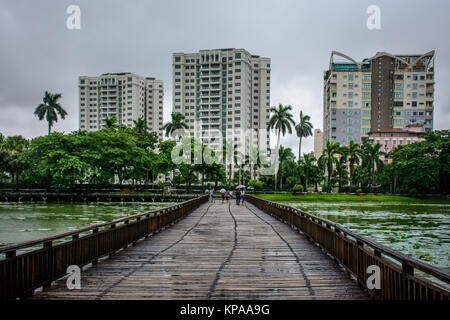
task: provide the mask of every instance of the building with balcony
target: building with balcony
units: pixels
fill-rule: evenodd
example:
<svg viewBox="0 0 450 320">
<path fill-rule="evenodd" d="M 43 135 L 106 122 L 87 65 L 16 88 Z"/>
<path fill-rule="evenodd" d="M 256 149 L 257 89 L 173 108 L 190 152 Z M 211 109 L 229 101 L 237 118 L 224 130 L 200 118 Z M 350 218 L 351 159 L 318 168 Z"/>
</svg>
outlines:
<svg viewBox="0 0 450 320">
<path fill-rule="evenodd" d="M 331 55 L 329 68 L 324 74 L 323 100 L 324 128 L 324 143 L 331 141 L 337 141 L 346 146 L 351 140 L 357 143 L 365 142 L 369 136 L 369 132 L 388 130 L 406 130 L 407 126 L 419 124 L 423 126 L 424 132 L 430 132 L 433 128 L 434 104 L 434 50 L 424 54 L 406 55 L 394 55 L 384 52 L 379 52 L 374 56 L 359 62 L 344 54 L 334 51 Z"/>
<path fill-rule="evenodd" d="M 213 49 L 190 53 L 173 53 L 173 112 L 183 114 L 187 123 L 189 135 L 198 138 L 214 150 L 222 150 L 223 143 L 232 141 L 238 146 L 238 150 L 243 154 L 249 154 L 250 150 L 259 150 L 265 152 L 269 149 L 269 133 L 266 129 L 269 121 L 270 95 L 270 59 L 251 54 L 243 49 Z"/>
<path fill-rule="evenodd" d="M 129 127 L 133 127 L 135 121 L 141 118 L 146 120 L 149 131 L 157 132 L 160 138 L 162 138 L 163 115 L 163 81 L 148 77 L 146 78 L 135 74 L 126 72 L 127 73 L 106 73 L 97 77 L 79 76 L 79 127 L 81 130 L 96 131 L 106 127 L 105 119 L 115 116 L 119 124 Z"/>
</svg>

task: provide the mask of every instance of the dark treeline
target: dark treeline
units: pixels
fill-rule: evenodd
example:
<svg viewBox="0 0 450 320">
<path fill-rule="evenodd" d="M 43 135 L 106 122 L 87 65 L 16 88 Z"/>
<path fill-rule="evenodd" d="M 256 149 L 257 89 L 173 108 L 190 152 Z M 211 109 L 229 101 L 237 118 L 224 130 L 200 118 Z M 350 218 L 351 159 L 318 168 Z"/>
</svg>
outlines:
<svg viewBox="0 0 450 320">
<path fill-rule="evenodd" d="M 448 193 L 450 177 L 450 134 L 449 130 L 432 132 L 426 135 L 424 141 L 398 147 L 386 155 L 381 150 L 381 145 L 359 144 L 351 143 L 347 146 L 342 146 L 337 143 L 328 143 L 321 157 L 317 159 L 307 154 L 297 161 L 291 149 L 280 146 L 279 155 L 280 164 L 276 186 L 274 176 L 259 176 L 257 166 L 235 158 L 236 164 L 240 162 L 240 168 L 233 173 L 231 169 L 215 163 L 208 165 L 203 161 L 199 164 L 174 164 L 172 160 L 172 151 L 176 144 L 173 140 L 160 142 L 156 134 L 145 130 L 139 125 L 133 128 L 115 125 L 114 121 L 109 123 L 107 128 L 96 132 L 76 131 L 68 134 L 56 133 L 27 140 L 20 136 L 5 137 L 0 134 L 0 172 L 2 180 L 16 187 L 47 188 L 55 184 L 68 187 L 85 184 L 106 186 L 116 184 L 149 185 L 183 187 L 188 189 L 195 185 L 225 185 L 229 187 L 235 184 L 251 185 L 259 189 L 274 190 L 291 190 L 294 186 L 296 191 L 314 190 L 321 186 L 323 191 L 329 191 L 333 187 L 338 187 L 341 192 L 371 192 L 430 193 Z M 188 139 L 193 151 L 194 144 L 200 144 L 202 149 L 206 148 L 198 140 Z M 391 159 L 393 163 L 385 163 L 379 159 L 383 155 Z M 174 175 L 173 179 L 164 179 L 167 174 Z"/>
</svg>

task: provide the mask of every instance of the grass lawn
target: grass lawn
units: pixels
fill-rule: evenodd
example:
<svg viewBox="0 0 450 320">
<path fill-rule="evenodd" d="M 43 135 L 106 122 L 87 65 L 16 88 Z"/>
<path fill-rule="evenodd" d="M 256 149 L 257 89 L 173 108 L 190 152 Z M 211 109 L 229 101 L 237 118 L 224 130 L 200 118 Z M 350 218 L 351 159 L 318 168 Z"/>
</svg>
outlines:
<svg viewBox="0 0 450 320">
<path fill-rule="evenodd" d="M 440 199 L 436 198 L 430 199 L 429 198 L 423 199 L 401 196 L 379 195 L 358 195 L 336 194 L 303 194 L 299 195 L 287 194 L 254 194 L 256 196 L 269 201 L 289 203 L 302 202 L 328 202 L 332 203 L 343 202 L 365 202 L 400 203 L 432 204 L 450 204 L 450 200 L 446 199 Z"/>
</svg>

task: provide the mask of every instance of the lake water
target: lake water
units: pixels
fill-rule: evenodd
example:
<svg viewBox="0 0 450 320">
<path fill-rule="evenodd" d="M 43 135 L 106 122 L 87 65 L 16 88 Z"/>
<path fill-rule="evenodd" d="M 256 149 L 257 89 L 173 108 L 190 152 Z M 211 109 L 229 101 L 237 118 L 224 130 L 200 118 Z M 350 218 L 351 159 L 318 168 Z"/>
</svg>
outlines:
<svg viewBox="0 0 450 320">
<path fill-rule="evenodd" d="M 450 272 L 450 205 L 434 204 L 399 204 L 359 203 L 338 203 L 334 204 L 326 203 L 290 203 L 291 206 L 297 207 L 305 211 L 337 223 L 361 235 L 372 239 L 380 243 L 425 262 L 444 269 Z"/>
<path fill-rule="evenodd" d="M 107 203 L 103 202 L 95 203 L 72 203 L 18 202 L 0 202 L 0 245 L 4 245 L 22 242 L 67 232 L 94 224 L 108 222 L 123 217 L 171 205 L 174 203 L 122 202 L 115 202 Z"/>
</svg>

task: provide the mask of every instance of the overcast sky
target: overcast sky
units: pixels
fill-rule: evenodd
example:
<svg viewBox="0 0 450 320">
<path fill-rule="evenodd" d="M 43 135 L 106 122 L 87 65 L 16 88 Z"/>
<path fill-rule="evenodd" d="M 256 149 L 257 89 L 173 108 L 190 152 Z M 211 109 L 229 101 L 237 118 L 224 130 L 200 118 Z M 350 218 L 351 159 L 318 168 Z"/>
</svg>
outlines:
<svg viewBox="0 0 450 320">
<path fill-rule="evenodd" d="M 201 49 L 228 48 L 243 48 L 253 54 L 271 58 L 271 104 L 292 104 L 296 121 L 300 110 L 311 116 L 314 127 L 322 129 L 322 105 L 323 71 L 328 68 L 331 50 L 336 50 L 346 54 L 358 61 L 382 51 L 397 54 L 419 54 L 435 50 L 436 85 L 434 129 L 448 129 L 450 121 L 450 44 L 448 40 L 450 29 L 450 0 L 367 1 L 363 0 L 265 1 L 166 0 L 162 1 L 61 0 L 45 1 L 0 0 L 0 131 L 5 135 L 22 135 L 28 138 L 47 134 L 47 124 L 33 116 L 34 109 L 41 101 L 45 90 L 62 93 L 61 103 L 68 112 L 68 117 L 55 125 L 54 130 L 68 132 L 78 129 L 78 75 L 96 76 L 108 72 L 131 72 L 144 76 L 151 76 L 164 80 L 164 122 L 168 121 L 172 108 L 171 56 L 173 52 L 196 52 Z M 67 15 L 66 8 L 73 3 L 81 8 L 81 30 L 69 30 L 66 26 Z M 367 7 L 373 4 L 381 8 L 381 30 L 370 30 L 366 27 Z M 293 135 L 282 138 L 282 144 L 290 146 L 297 155 L 297 137 Z M 307 152 L 313 150 L 313 138 L 307 138 L 302 151 Z"/>
</svg>

